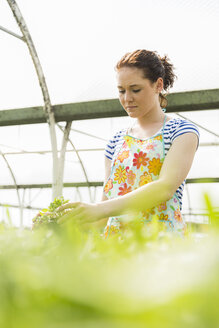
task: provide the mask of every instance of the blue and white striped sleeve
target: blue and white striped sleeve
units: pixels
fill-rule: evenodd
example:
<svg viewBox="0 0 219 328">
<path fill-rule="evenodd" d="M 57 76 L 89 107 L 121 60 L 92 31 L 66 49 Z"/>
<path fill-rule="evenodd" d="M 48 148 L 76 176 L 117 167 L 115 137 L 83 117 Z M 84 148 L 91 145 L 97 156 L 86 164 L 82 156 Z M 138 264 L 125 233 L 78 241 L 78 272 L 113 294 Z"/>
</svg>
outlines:
<svg viewBox="0 0 219 328">
<path fill-rule="evenodd" d="M 116 147 L 119 143 L 124 133 L 124 131 L 122 130 L 118 132 L 108 141 L 108 143 L 106 145 L 104 154 L 108 159 L 112 160 L 116 149 Z"/>
<path fill-rule="evenodd" d="M 115 143 L 113 139 L 115 139 L 113 138 L 111 139 L 110 139 L 106 145 L 105 149 L 104 154 L 108 159 L 112 160 L 115 150 Z"/>
<path fill-rule="evenodd" d="M 199 131 L 196 125 L 193 123 L 187 120 L 180 120 L 180 121 L 176 128 L 173 132 L 171 136 L 171 142 L 172 142 L 178 137 L 186 133 L 194 133 L 197 137 L 198 139 L 198 143 L 199 145 L 199 140 L 200 136 Z M 197 149 L 198 147 L 198 145 L 197 144 Z"/>
</svg>

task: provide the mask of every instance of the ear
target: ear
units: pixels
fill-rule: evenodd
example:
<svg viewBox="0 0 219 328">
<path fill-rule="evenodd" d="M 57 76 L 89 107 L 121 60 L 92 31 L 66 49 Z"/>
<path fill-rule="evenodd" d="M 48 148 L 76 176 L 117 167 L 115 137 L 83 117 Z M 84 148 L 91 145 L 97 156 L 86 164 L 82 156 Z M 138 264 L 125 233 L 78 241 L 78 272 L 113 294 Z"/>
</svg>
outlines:
<svg viewBox="0 0 219 328">
<path fill-rule="evenodd" d="M 156 82 L 157 86 L 156 86 L 157 88 L 157 92 L 160 93 L 162 92 L 164 86 L 163 81 L 164 80 L 160 77 L 159 77 Z"/>
</svg>

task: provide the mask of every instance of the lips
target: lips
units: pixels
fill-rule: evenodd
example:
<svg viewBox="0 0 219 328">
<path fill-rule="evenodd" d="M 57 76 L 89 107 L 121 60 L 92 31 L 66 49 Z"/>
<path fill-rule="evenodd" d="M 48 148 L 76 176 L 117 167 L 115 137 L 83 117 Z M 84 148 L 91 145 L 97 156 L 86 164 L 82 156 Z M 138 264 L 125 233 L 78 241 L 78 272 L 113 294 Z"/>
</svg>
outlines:
<svg viewBox="0 0 219 328">
<path fill-rule="evenodd" d="M 127 110 L 131 110 L 137 108 L 137 106 L 127 106 L 126 108 Z"/>
</svg>

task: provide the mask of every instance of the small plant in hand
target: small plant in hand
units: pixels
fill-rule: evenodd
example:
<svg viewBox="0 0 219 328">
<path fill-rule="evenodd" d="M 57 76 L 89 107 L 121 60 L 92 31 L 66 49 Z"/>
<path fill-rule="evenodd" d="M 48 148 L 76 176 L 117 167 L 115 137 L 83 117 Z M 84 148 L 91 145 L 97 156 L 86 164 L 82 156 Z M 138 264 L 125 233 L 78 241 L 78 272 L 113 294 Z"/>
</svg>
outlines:
<svg viewBox="0 0 219 328">
<path fill-rule="evenodd" d="M 62 197 L 58 197 L 60 198 L 55 198 L 53 202 L 51 202 L 48 208 L 44 209 L 43 209 L 33 218 L 32 223 L 33 221 L 32 229 L 34 229 L 44 226 L 42 227 L 47 226 L 53 224 L 57 224 L 58 219 L 64 214 L 65 214 L 66 210 L 62 211 L 57 211 L 58 208 L 63 205 L 69 202 L 69 200 L 66 200 Z"/>
</svg>

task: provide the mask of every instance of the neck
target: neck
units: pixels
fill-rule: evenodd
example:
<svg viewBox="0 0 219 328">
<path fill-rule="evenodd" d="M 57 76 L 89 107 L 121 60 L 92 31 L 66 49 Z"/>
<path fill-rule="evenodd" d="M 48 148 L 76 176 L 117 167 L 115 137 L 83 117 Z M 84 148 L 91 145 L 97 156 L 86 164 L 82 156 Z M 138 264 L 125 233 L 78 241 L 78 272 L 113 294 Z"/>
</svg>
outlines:
<svg viewBox="0 0 219 328">
<path fill-rule="evenodd" d="M 153 124 L 160 123 L 164 121 L 165 114 L 162 110 L 160 106 L 160 105 L 155 108 L 154 108 L 144 116 L 139 118 L 138 118 L 136 123 L 143 129 L 147 128 L 147 127 L 152 125 Z"/>
</svg>

